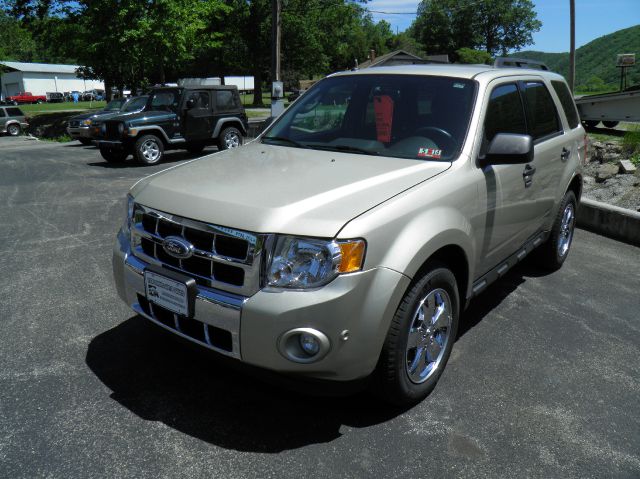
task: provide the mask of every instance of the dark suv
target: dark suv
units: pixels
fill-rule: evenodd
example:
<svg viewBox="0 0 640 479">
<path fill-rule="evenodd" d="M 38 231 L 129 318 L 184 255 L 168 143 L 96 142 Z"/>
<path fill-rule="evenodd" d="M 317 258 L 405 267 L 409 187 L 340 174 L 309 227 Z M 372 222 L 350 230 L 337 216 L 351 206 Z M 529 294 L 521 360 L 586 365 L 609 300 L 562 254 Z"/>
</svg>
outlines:
<svg viewBox="0 0 640 479">
<path fill-rule="evenodd" d="M 131 153 L 138 162 L 148 165 L 155 164 L 161 161 L 166 149 L 186 149 L 193 153 L 200 153 L 207 145 L 216 144 L 220 150 L 241 146 L 248 129 L 248 122 L 236 86 L 215 86 L 171 87 L 154 88 L 150 93 L 147 106 L 144 112 L 126 117 L 120 116 L 105 121 L 103 125 L 103 139 L 96 142 L 104 159 L 110 162 L 123 162 Z"/>
</svg>

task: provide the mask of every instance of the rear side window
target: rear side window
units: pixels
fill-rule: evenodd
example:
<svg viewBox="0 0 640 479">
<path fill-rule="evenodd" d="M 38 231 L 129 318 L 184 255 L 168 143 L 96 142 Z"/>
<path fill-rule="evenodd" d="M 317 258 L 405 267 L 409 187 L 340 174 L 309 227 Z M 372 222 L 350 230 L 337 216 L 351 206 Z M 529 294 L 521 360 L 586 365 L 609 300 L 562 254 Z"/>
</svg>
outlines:
<svg viewBox="0 0 640 479">
<path fill-rule="evenodd" d="M 570 128 L 573 129 L 577 127 L 579 123 L 579 119 L 575 104 L 567 86 L 564 82 L 557 80 L 551 82 L 553 87 L 560 100 L 562 106 L 568 121 Z"/>
<path fill-rule="evenodd" d="M 5 111 L 3 110 L 5 109 L 0 108 L 0 117 L 5 117 L 6 115 Z"/>
<path fill-rule="evenodd" d="M 550 94 L 545 85 L 541 82 L 524 82 L 524 96 L 527 106 L 530 134 L 535 140 L 549 136 L 561 131 L 555 104 Z"/>
<path fill-rule="evenodd" d="M 18 108 L 8 108 L 6 109 L 8 116 L 24 116 L 24 113 Z"/>
<path fill-rule="evenodd" d="M 489 142 L 499 133 L 508 133 L 527 134 L 525 115 L 523 107 L 516 84 L 506 84 L 495 87 L 491 94 L 485 119 L 484 131 L 486 140 Z"/>
<path fill-rule="evenodd" d="M 233 110 L 237 108 L 236 101 L 233 90 L 217 90 L 216 93 L 216 108 L 222 111 L 229 110 Z"/>
</svg>

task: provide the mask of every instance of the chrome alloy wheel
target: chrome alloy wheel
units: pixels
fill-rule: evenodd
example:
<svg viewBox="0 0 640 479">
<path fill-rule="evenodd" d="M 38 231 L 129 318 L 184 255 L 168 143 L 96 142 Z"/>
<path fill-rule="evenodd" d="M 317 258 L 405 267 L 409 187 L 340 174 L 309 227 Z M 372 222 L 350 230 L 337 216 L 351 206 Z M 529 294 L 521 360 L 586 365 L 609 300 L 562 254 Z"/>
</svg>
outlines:
<svg viewBox="0 0 640 479">
<path fill-rule="evenodd" d="M 151 139 L 145 141 L 141 146 L 141 150 L 142 154 L 146 160 L 150 163 L 156 162 L 160 154 L 160 150 L 158 145 L 156 141 Z"/>
<path fill-rule="evenodd" d="M 228 131 L 230 132 L 225 133 L 223 140 L 227 149 L 231 148 L 235 148 L 240 146 L 240 139 L 237 133 L 233 131 Z"/>
<path fill-rule="evenodd" d="M 575 215 L 574 205 L 572 203 L 568 203 L 565 208 L 563 214 L 560 226 L 560 232 L 558 236 L 558 242 L 557 247 L 558 255 L 562 258 L 567 254 L 571 244 L 574 229 Z"/>
<path fill-rule="evenodd" d="M 452 306 L 449 294 L 443 289 L 439 288 L 431 291 L 419 302 L 409 329 L 405 355 L 406 359 L 406 372 L 412 382 L 419 384 L 427 380 L 438 368 L 450 338 L 452 319 Z"/>
<path fill-rule="evenodd" d="M 20 128 L 18 125 L 14 124 L 10 124 L 7 128 L 8 133 L 12 136 L 17 136 L 20 132 Z"/>
</svg>

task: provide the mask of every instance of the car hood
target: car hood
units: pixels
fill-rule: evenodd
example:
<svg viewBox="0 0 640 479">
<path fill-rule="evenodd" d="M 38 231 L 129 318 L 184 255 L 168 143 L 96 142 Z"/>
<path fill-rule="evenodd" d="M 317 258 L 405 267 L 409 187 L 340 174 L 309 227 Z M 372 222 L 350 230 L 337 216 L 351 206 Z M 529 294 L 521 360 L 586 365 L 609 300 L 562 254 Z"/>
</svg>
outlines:
<svg viewBox="0 0 640 479">
<path fill-rule="evenodd" d="M 150 111 L 142 111 L 134 114 L 128 113 L 122 113 L 117 117 L 113 119 L 117 120 L 121 119 L 126 121 L 133 126 L 154 122 L 173 120 L 177 119 L 177 115 L 173 112 L 165 111 L 156 111 L 152 110 Z"/>
<path fill-rule="evenodd" d="M 452 164 L 448 162 L 428 162 L 267 145 L 255 142 L 243 147 L 215 154 L 151 175 L 136 184 L 131 191 L 137 203 L 166 212 L 214 224 L 255 232 L 269 232 L 333 238 L 348 221 L 407 189 L 445 171 Z"/>
</svg>

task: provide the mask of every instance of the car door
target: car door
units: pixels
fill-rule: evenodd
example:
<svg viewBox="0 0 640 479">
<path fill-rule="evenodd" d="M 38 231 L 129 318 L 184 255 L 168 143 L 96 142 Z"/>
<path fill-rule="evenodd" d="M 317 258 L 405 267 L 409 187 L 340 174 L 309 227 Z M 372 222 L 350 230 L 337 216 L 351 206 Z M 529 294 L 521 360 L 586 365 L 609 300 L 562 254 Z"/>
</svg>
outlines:
<svg viewBox="0 0 640 479">
<path fill-rule="evenodd" d="M 209 92 L 205 90 L 196 90 L 187 93 L 184 104 L 184 135 L 187 141 L 194 141 L 203 140 L 211 138 L 213 131 L 212 121 L 211 102 Z"/>
<path fill-rule="evenodd" d="M 536 217 L 536 223 L 540 226 L 548 221 L 549 216 L 553 214 L 553 207 L 555 203 L 556 189 L 562 175 L 562 170 L 570 152 L 567 146 L 567 140 L 558 110 L 547 85 L 542 78 L 531 78 L 521 82 L 520 85 L 527 115 L 528 130 L 534 141 L 535 173 L 532 177 L 532 192 L 535 196 L 535 200 L 531 205 Z"/>
<path fill-rule="evenodd" d="M 503 164 L 482 166 L 484 181 L 480 183 L 479 192 L 481 200 L 486 206 L 486 215 L 484 219 L 483 237 L 479 260 L 480 271 L 486 272 L 517 250 L 540 226 L 539 214 L 535 206 L 536 199 L 535 176 L 528 173 L 536 169 L 535 160 L 528 164 Z M 520 89 L 520 83 L 515 79 L 506 81 L 502 79 L 491 84 L 488 101 L 485 110 L 480 157 L 486 152 L 491 141 L 498 133 L 507 133 L 528 134 L 526 115 Z"/>
</svg>

